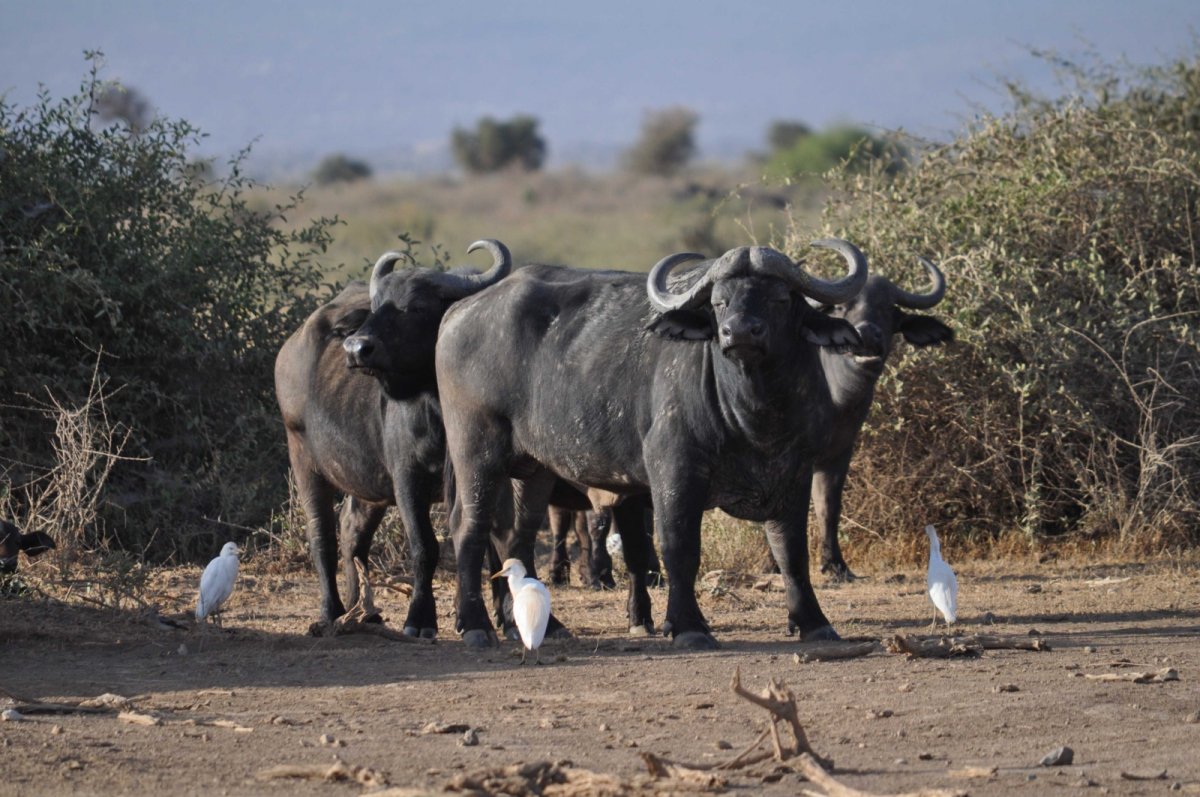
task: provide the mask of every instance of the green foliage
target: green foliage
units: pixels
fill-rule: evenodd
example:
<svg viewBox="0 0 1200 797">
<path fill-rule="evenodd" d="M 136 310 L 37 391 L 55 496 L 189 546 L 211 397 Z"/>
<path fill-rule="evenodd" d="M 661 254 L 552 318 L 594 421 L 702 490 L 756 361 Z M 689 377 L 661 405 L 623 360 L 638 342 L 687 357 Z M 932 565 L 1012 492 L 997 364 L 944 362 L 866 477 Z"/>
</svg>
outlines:
<svg viewBox="0 0 1200 797">
<path fill-rule="evenodd" d="M 789 129 L 772 130 L 773 153 L 765 166 L 765 174 L 771 179 L 794 179 L 799 177 L 820 175 L 833 168 L 844 165 L 850 172 L 860 172 L 882 162 L 886 173 L 893 174 L 903 167 L 905 152 L 898 145 L 875 136 L 863 129 L 849 126 L 836 126 L 817 133 L 795 134 L 788 145 L 775 147 L 776 139 L 782 144 L 788 140 Z"/>
<path fill-rule="evenodd" d="M 323 219 L 285 233 L 275 226 L 295 204 L 294 200 L 262 213 L 250 210 L 243 195 L 253 185 L 241 174 L 240 156 L 229 164 L 229 176 L 213 184 L 197 178 L 188 151 L 199 135 L 187 122 L 154 118 L 135 136 L 121 126 L 95 127 L 91 110 L 100 83 L 96 54 L 90 76 L 77 95 L 56 101 L 44 91 L 33 106 L 19 109 L 0 97 L 0 274 L 5 310 L 0 316 L 0 378 L 6 398 L 0 409 L 0 484 L 12 508 L 56 467 L 55 420 L 67 408 L 95 405 L 96 385 L 103 385 L 105 424 L 118 430 L 124 459 L 112 470 L 96 522 L 84 532 L 83 546 L 110 542 L 160 555 L 209 556 L 231 534 L 229 525 L 264 519 L 285 496 L 284 458 L 272 386 L 273 358 L 280 344 L 314 307 L 322 273 L 314 257 L 328 245 L 330 220 Z"/>
<path fill-rule="evenodd" d="M 546 154 L 546 143 L 537 131 L 538 120 L 532 116 L 518 115 L 507 121 L 499 121 L 487 116 L 478 121 L 475 132 L 456 127 L 452 134 L 452 151 L 457 164 L 466 171 L 473 174 L 489 173 L 512 167 L 527 171 L 535 171 L 541 168 Z"/>
<path fill-rule="evenodd" d="M 914 168 L 893 178 L 878 168 L 839 171 L 827 213 L 827 226 L 862 246 L 874 269 L 901 279 L 917 279 L 916 255 L 925 254 L 944 264 L 950 289 L 938 314 L 951 320 L 959 340 L 941 353 L 902 350 L 884 382 L 856 462 L 856 473 L 872 490 L 851 490 L 846 512 L 864 526 L 917 532 L 926 522 L 940 522 L 951 531 L 990 534 L 1017 527 L 1031 535 L 1100 534 L 1131 544 L 1197 542 L 1200 512 L 1200 229 L 1196 222 L 1200 182 L 1200 63 L 1190 60 L 1136 72 L 1061 63 L 1078 86 L 1061 100 L 1018 94 L 1011 114 L 980 119 L 952 144 L 926 153 Z"/>
<path fill-rule="evenodd" d="M 807 124 L 798 121 L 776 120 L 768 127 L 767 139 L 771 154 L 792 148 L 803 138 L 812 135 L 813 131 Z"/>
<path fill-rule="evenodd" d="M 352 158 L 340 153 L 324 157 L 313 172 L 313 180 L 319 185 L 327 185 L 335 183 L 347 183 L 371 177 L 372 171 L 370 166 L 364 161 Z"/>
<path fill-rule="evenodd" d="M 697 113 L 683 107 L 674 107 L 650 112 L 644 119 L 639 139 L 624 155 L 624 164 L 629 171 L 642 175 L 669 176 L 675 174 L 691 160 L 695 153 L 694 131 L 698 121 Z"/>
</svg>

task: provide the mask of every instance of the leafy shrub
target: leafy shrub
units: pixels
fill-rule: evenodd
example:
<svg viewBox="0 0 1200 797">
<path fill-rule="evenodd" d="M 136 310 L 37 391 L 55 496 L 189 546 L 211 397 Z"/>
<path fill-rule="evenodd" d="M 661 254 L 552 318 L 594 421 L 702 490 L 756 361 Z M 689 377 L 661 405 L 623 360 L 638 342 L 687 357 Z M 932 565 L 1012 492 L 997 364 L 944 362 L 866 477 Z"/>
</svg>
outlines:
<svg viewBox="0 0 1200 797">
<path fill-rule="evenodd" d="M 370 177 L 372 173 L 370 166 L 364 161 L 351 158 L 343 154 L 335 154 L 324 157 L 313 172 L 313 180 L 319 185 L 328 185 L 341 182 L 352 182 Z"/>
<path fill-rule="evenodd" d="M 771 123 L 766 136 L 771 154 L 792 148 L 797 142 L 813 133 L 812 128 L 803 122 L 783 120 L 778 120 Z"/>
<path fill-rule="evenodd" d="M 489 117 L 482 118 L 477 124 L 475 132 L 456 127 L 452 134 L 452 151 L 456 161 L 465 171 L 475 174 L 495 172 L 512 166 L 528 171 L 535 171 L 541 168 L 546 154 L 546 143 L 537 131 L 538 120 L 528 115 L 518 115 L 507 121 L 499 121 Z"/>
<path fill-rule="evenodd" d="M 808 175 L 819 175 L 842 164 L 851 172 L 861 171 L 873 164 L 882 163 L 889 175 L 902 168 L 906 153 L 897 145 L 860 128 L 848 126 L 837 126 L 817 133 L 797 134 L 792 137 L 791 143 L 775 148 L 765 167 L 766 175 L 773 179 L 792 179 Z M 789 130 L 773 130 L 772 144 L 786 142 Z"/>
<path fill-rule="evenodd" d="M 668 176 L 676 173 L 690 161 L 695 153 L 694 130 L 698 122 L 698 116 L 689 109 L 680 106 L 649 112 L 644 119 L 639 139 L 624 155 L 624 162 L 627 169 L 633 173 L 645 175 Z"/>
<path fill-rule="evenodd" d="M 1080 88 L 1062 99 L 1041 99 L 1019 92 L 1010 114 L 979 119 L 953 144 L 926 152 L 914 168 L 892 179 L 877 168 L 837 172 L 826 225 L 862 246 L 875 270 L 922 285 L 915 257 L 922 253 L 942 262 L 948 275 L 948 296 L 936 312 L 955 326 L 959 340 L 939 353 L 900 348 L 880 391 L 856 459 L 845 513 L 861 527 L 915 534 L 930 521 L 953 533 L 989 537 L 1018 528 L 1031 537 L 1099 534 L 1126 546 L 1196 541 L 1200 522 L 1200 367 L 1200 228 L 1196 224 L 1200 174 L 1200 64 L 1193 60 L 1142 71 L 1066 65 Z"/>
<path fill-rule="evenodd" d="M 212 184 L 193 178 L 187 152 L 199 135 L 187 122 L 153 118 L 136 136 L 120 126 L 93 126 L 93 96 L 102 87 L 94 53 L 91 73 L 78 94 L 55 102 L 44 90 L 32 107 L 19 109 L 0 97 L 0 275 L 6 311 L 0 314 L 0 377 L 6 397 L 0 411 L 0 490 L 14 513 L 29 506 L 28 493 L 56 471 L 55 422 L 65 409 L 94 406 L 98 384 L 104 393 L 105 424 L 122 444 L 95 522 L 77 534 L 80 546 L 110 542 L 155 555 L 209 556 L 234 527 L 266 517 L 285 496 L 285 459 L 272 388 L 273 358 L 281 342 L 313 308 L 322 273 L 314 258 L 329 243 L 329 219 L 284 233 L 272 225 L 296 202 L 262 213 L 248 209 L 242 195 L 251 184 L 240 172 L 240 157 L 230 164 L 229 176 Z"/>
</svg>

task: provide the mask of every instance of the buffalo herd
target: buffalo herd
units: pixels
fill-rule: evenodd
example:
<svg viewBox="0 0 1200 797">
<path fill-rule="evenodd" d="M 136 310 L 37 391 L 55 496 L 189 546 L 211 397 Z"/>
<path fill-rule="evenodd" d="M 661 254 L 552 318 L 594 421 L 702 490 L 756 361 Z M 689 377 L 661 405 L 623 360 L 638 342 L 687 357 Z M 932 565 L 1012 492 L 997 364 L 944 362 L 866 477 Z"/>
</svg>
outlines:
<svg viewBox="0 0 1200 797">
<path fill-rule="evenodd" d="M 494 259 L 489 270 L 396 267 L 402 255 L 388 252 L 376 262 L 368 285 L 353 283 L 308 318 L 279 351 L 274 376 L 295 482 L 306 515 L 309 544 L 322 591 L 319 625 L 329 625 L 347 610 L 337 590 L 338 533 L 350 604 L 360 594 L 355 559 L 366 565 L 374 532 L 388 506 L 396 505 L 408 537 L 415 582 L 403 633 L 432 638 L 438 631 L 432 580 L 439 553 L 429 511 L 438 500 L 448 505 L 457 568 L 456 629 L 473 648 L 496 643 L 495 622 L 512 635 L 503 581 L 494 582 L 489 613 L 481 570 L 513 556 L 533 574 L 534 542 L 548 515 L 555 532 L 554 581 L 566 581 L 565 537 L 573 528 L 580 540 L 583 583 L 613 584 L 603 538 L 609 526 L 620 537 L 629 578 L 628 617 L 631 633 L 655 633 L 648 587 L 659 578 L 658 547 L 669 592 L 661 630 L 680 648 L 710 649 L 718 646 L 696 600 L 694 584 L 700 564 L 702 514 L 711 508 L 761 523 L 786 588 L 787 630 L 806 640 L 838 638 L 820 607 L 810 579 L 807 527 L 810 499 L 822 532 L 821 569 L 835 578 L 852 578 L 836 539 L 842 494 L 853 449 L 896 334 L 918 347 L 951 340 L 952 331 L 936 318 L 907 311 L 931 308 L 945 296 L 945 276 L 922 257 L 931 288 L 914 294 L 869 271 L 861 250 L 841 239 L 822 239 L 812 245 L 839 254 L 847 267 L 841 279 L 823 280 L 783 252 L 762 246 L 738 247 L 712 260 L 692 253 L 670 254 L 645 274 L 532 264 L 513 270 L 510 252 L 495 239 L 475 242 Z M 548 635 L 569 634 L 552 615 Z"/>
</svg>

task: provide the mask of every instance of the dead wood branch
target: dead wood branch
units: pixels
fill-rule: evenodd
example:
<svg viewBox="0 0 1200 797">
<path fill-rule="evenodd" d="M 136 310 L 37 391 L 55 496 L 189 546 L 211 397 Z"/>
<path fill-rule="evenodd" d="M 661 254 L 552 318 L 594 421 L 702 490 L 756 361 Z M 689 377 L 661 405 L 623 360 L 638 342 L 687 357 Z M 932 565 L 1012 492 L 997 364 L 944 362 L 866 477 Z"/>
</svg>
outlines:
<svg viewBox="0 0 1200 797">
<path fill-rule="evenodd" d="M 310 780 L 321 780 L 329 782 L 356 782 L 364 786 L 375 788 L 388 785 L 386 776 L 378 771 L 365 767 L 349 765 L 338 759 L 332 765 L 280 765 L 256 772 L 256 778 L 263 780 L 294 778 Z"/>
<path fill-rule="evenodd" d="M 422 643 L 431 644 L 433 640 L 411 637 L 385 626 L 379 619 L 380 614 L 373 601 L 373 591 L 362 562 L 354 559 L 360 589 L 358 599 L 342 616 L 336 619 L 332 625 L 314 623 L 309 629 L 310 635 L 322 637 L 356 634 L 366 634 L 378 636 L 391 641 L 406 643 Z"/>
<path fill-rule="evenodd" d="M 123 709 L 130 707 L 132 701 L 121 696 L 109 693 L 82 701 L 65 703 L 43 701 L 19 695 L 0 686 L 0 693 L 13 700 L 15 704 L 13 708 L 26 715 L 43 714 L 114 714 Z"/>
<path fill-rule="evenodd" d="M 968 642 L 963 638 L 946 637 L 924 638 L 913 636 L 905 636 L 897 634 L 884 640 L 884 646 L 890 653 L 905 654 L 912 658 L 930 658 L 975 657 L 980 655 L 983 648 L 981 644 Z"/>
<path fill-rule="evenodd" d="M 1178 672 L 1173 668 L 1168 667 L 1155 671 L 1094 674 L 1083 674 L 1082 677 L 1089 680 L 1111 682 L 1129 682 L 1141 684 L 1152 683 L 1162 683 L 1179 680 Z"/>
<path fill-rule="evenodd" d="M 781 761 L 804 752 L 828 766 L 832 763 L 820 756 L 810 747 L 805 730 L 798 717 L 798 709 L 794 693 L 777 680 L 773 678 L 760 696 L 750 692 L 740 684 L 740 667 L 736 669 L 731 684 L 732 691 L 740 697 L 767 710 L 770 714 L 772 736 L 777 760 Z M 781 721 L 787 723 L 793 734 L 793 744 L 785 748 L 778 732 L 778 725 Z"/>
<path fill-rule="evenodd" d="M 803 793 L 812 797 L 967 797 L 967 791 L 955 789 L 923 789 L 913 792 L 883 794 L 862 791 L 845 785 L 836 780 L 815 760 L 807 754 L 801 754 L 799 758 L 799 766 L 805 777 L 815 785 L 822 789 L 824 793 L 804 789 Z"/>
<path fill-rule="evenodd" d="M 796 647 L 794 658 L 797 663 L 805 663 L 838 660 L 862 657 L 880 649 L 879 643 L 873 640 L 865 642 L 848 642 L 844 641 L 800 643 Z"/>
</svg>

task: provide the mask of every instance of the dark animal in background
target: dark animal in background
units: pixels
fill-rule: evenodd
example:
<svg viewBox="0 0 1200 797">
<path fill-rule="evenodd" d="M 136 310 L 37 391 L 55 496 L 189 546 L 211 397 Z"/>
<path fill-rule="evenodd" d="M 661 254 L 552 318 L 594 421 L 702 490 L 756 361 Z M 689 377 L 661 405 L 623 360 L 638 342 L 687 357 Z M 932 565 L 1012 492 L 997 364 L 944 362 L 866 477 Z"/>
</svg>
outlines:
<svg viewBox="0 0 1200 797">
<path fill-rule="evenodd" d="M 28 557 L 35 558 L 57 547 L 54 541 L 49 535 L 41 532 L 22 533 L 16 525 L 4 520 L 0 520 L 0 575 L 12 574 L 17 571 L 20 551 L 24 551 Z"/>
<path fill-rule="evenodd" d="M 493 266 L 484 274 L 458 270 L 444 272 L 429 268 L 393 269 L 402 255 L 388 252 L 375 263 L 369 286 L 353 282 L 332 301 L 315 311 L 281 348 L 275 366 L 276 392 L 287 435 L 290 461 L 300 499 L 305 509 L 310 550 L 322 589 L 320 622 L 327 625 L 346 611 L 336 588 L 338 522 L 333 509 L 340 493 L 345 496 L 341 512 L 342 554 L 350 605 L 359 597 L 355 558 L 366 566 L 373 535 L 389 505 L 396 504 L 407 534 L 415 572 L 413 592 L 403 632 L 432 638 L 437 632 L 436 608 L 431 587 L 439 550 L 428 512 L 440 495 L 445 458 L 444 435 L 433 366 L 434 343 L 439 322 L 449 305 L 504 278 L 512 267 L 508 250 L 496 240 L 473 243 L 468 251 L 485 248 L 493 255 Z"/>
<path fill-rule="evenodd" d="M 612 514 L 610 509 L 575 512 L 552 506 L 549 510 L 549 525 L 554 544 L 551 562 L 552 583 L 559 585 L 568 585 L 571 560 L 569 554 L 570 537 L 573 532 L 579 548 L 576 569 L 581 584 L 596 590 L 615 588 L 612 557 L 607 544 L 613 531 Z M 651 582 L 654 583 L 661 572 L 661 567 L 657 555 L 651 546 L 648 567 Z M 653 528 L 650 520 L 647 524 L 647 529 Z"/>
<path fill-rule="evenodd" d="M 919 257 L 930 278 L 930 290 L 925 293 L 912 293 L 900 288 L 885 277 L 872 275 L 860 293 L 848 301 L 824 308 L 830 316 L 843 319 L 855 327 L 863 343 L 841 353 L 822 348 L 821 360 L 828 382 L 834 408 L 831 436 L 827 445 L 815 460 L 812 487 L 812 497 L 817 525 L 822 532 L 821 571 L 840 581 L 854 578 L 843 557 L 837 538 L 843 491 L 857 437 L 869 412 L 876 386 L 892 348 L 895 335 L 900 335 L 912 345 L 919 347 L 936 345 L 953 339 L 953 331 L 941 321 L 931 316 L 904 312 L 910 310 L 933 308 L 945 297 L 946 278 L 934 263 Z"/>
<path fill-rule="evenodd" d="M 620 499 L 613 509 L 631 567 L 630 625 L 650 626 L 650 601 L 646 586 L 645 512 L 654 506 L 669 584 L 665 630 L 680 647 L 709 648 L 717 646 L 695 599 L 694 583 L 700 560 L 700 523 L 703 510 L 716 506 L 737 517 L 766 522 L 771 549 L 783 566 L 788 598 L 788 628 L 806 639 L 837 638 L 814 594 L 808 572 L 807 519 L 813 460 L 828 443 L 833 408 L 818 349 L 862 345 L 853 325 L 810 308 L 804 296 L 825 304 L 842 304 L 858 293 L 867 279 L 866 257 L 848 242 L 828 238 L 815 244 L 837 250 L 849 264 L 848 276 L 836 281 L 817 280 L 780 252 L 764 247 L 740 247 L 692 269 L 672 286 L 671 270 L 700 256 L 686 253 L 663 258 L 648 276 L 532 265 L 486 291 L 449 309 L 438 337 L 436 364 L 449 452 L 457 478 L 461 516 L 453 528 L 458 558 L 458 627 L 468 645 L 486 646 L 495 639 L 480 594 L 481 568 L 487 542 L 510 478 L 518 510 L 515 534 L 527 538 L 535 535 L 556 475 L 578 486 L 608 491 Z M 587 385 L 586 391 L 552 390 L 555 384 Z"/>
</svg>

